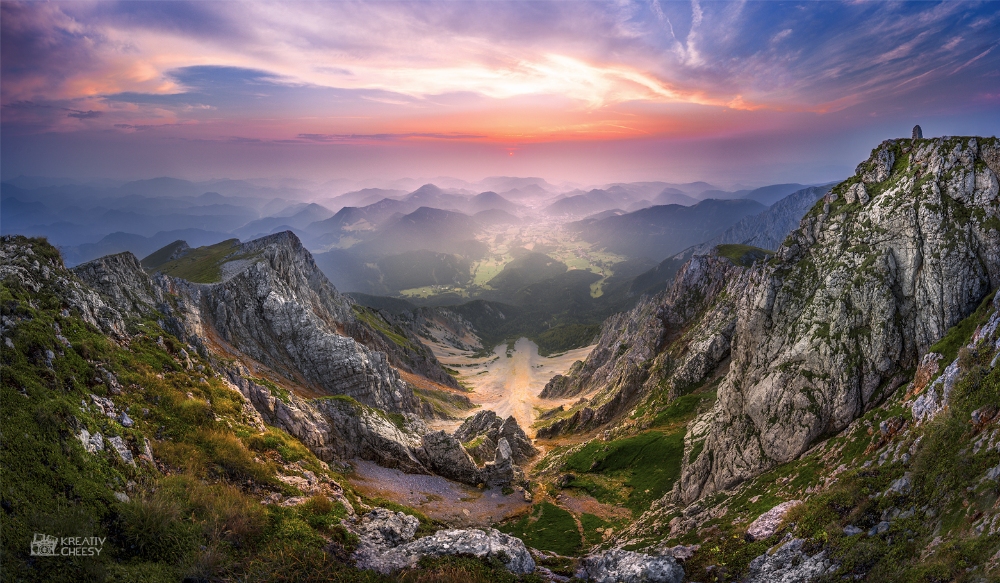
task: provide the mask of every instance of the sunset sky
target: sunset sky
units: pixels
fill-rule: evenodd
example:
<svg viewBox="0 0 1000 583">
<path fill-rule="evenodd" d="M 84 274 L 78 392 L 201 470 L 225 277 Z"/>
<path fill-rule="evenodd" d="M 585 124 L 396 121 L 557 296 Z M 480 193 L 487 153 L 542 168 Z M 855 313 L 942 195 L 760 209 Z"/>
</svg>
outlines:
<svg viewBox="0 0 1000 583">
<path fill-rule="evenodd" d="M 450 176 L 474 180 L 490 175 L 528 175 L 587 183 L 617 180 L 706 180 L 723 185 L 826 181 L 844 177 L 881 139 L 906 136 L 920 122 L 926 135 L 996 134 L 1000 121 L 1000 2 L 649 2 L 381 2 L 245 3 L 225 1 L 177 2 L 2 2 L 0 14 L 2 130 L 0 140 L 3 179 L 20 175 L 128 178 L 168 175 L 188 178 L 289 176 L 314 180 Z"/>
</svg>

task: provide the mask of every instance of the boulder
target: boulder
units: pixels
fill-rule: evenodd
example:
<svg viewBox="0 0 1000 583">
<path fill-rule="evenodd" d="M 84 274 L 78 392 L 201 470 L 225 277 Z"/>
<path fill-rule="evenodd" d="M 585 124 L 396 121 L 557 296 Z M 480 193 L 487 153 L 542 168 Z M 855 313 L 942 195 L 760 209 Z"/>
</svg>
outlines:
<svg viewBox="0 0 1000 583">
<path fill-rule="evenodd" d="M 496 558 L 500 560 L 508 570 L 516 574 L 527 574 L 534 571 L 535 564 L 527 548 L 521 540 L 492 529 L 441 530 L 433 535 L 412 540 L 419 524 L 415 517 L 381 508 L 376 508 L 353 522 L 343 521 L 344 525 L 359 536 L 360 542 L 352 558 L 359 569 L 377 571 L 384 574 L 390 574 L 401 569 L 414 567 L 423 556 L 459 555 L 486 559 Z"/>
<path fill-rule="evenodd" d="M 357 527 L 358 535 L 375 546 L 390 548 L 406 543 L 412 540 L 420 522 L 416 517 L 400 512 L 395 512 L 379 507 L 362 516 Z"/>
<path fill-rule="evenodd" d="M 484 559 L 498 558 L 510 572 L 517 574 L 526 574 L 534 572 L 535 564 L 527 548 L 520 539 L 505 534 L 491 528 L 486 529 L 442 530 L 433 535 L 418 539 L 412 542 L 389 549 L 378 557 L 378 562 L 367 567 L 386 574 L 408 567 L 414 567 L 422 557 L 452 555 L 468 556 Z"/>
<path fill-rule="evenodd" d="M 825 556 L 825 550 L 813 556 L 807 555 L 801 550 L 805 539 L 793 539 L 780 547 L 772 553 L 766 552 L 752 560 L 750 564 L 746 583 L 807 583 L 836 568 Z"/>
<path fill-rule="evenodd" d="M 495 448 L 501 438 L 506 438 L 511 450 L 514 462 L 520 464 L 537 455 L 538 451 L 512 415 L 502 421 L 493 411 L 484 410 L 467 419 L 454 433 L 455 438 L 464 443 L 476 442 L 476 454 L 481 460 L 495 457 Z"/>
<path fill-rule="evenodd" d="M 576 574 L 577 578 L 598 583 L 681 583 L 684 578 L 684 570 L 671 555 L 654 556 L 620 549 L 613 549 L 602 553 L 585 557 L 581 563 L 581 567 Z"/>
<path fill-rule="evenodd" d="M 773 535 L 778 529 L 790 510 L 803 503 L 799 500 L 793 500 L 781 503 L 759 516 L 749 527 L 747 531 L 747 536 L 753 540 L 757 541 L 765 539 Z"/>
</svg>

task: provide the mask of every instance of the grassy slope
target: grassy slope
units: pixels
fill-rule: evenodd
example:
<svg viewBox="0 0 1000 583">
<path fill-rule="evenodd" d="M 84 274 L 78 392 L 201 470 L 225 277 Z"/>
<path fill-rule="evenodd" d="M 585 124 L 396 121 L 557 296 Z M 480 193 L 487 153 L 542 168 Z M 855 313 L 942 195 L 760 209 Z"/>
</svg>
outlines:
<svg viewBox="0 0 1000 583">
<path fill-rule="evenodd" d="M 747 267 L 751 266 L 754 262 L 763 261 L 772 256 L 774 252 L 769 250 L 749 245 L 735 244 L 725 244 L 715 247 L 719 255 L 728 259 L 736 265 Z"/>
<path fill-rule="evenodd" d="M 192 249 L 182 257 L 162 264 L 155 271 L 197 283 L 212 283 L 220 281 L 221 276 L 220 267 L 224 259 L 236 251 L 239 244 L 239 239 L 230 239 L 214 245 Z"/>
<path fill-rule="evenodd" d="M 155 251 L 141 260 L 141 263 L 144 268 L 154 270 L 165 263 L 169 261 L 170 256 L 181 247 L 187 244 L 182 240 L 177 240 Z"/>
<path fill-rule="evenodd" d="M 296 508 L 260 504 L 270 494 L 297 495 L 301 492 L 275 478 L 304 468 L 337 483 L 346 483 L 295 439 L 272 427 L 261 432 L 248 423 L 240 396 L 212 373 L 211 362 L 192 354 L 196 367 L 188 371 L 177 356 L 182 345 L 151 320 L 130 323 L 131 339 L 119 346 L 73 314 L 62 315 L 63 300 L 47 286 L 36 292 L 7 279 L 0 288 L 5 333 L 15 348 L 3 347 L 0 375 L 3 412 L 0 464 L 2 468 L 2 571 L 7 581 L 177 581 L 189 576 L 197 580 L 286 581 L 470 581 L 515 580 L 496 565 L 462 559 L 429 560 L 420 568 L 389 578 L 355 570 L 344 562 L 353 539 L 338 523 L 346 509 L 320 494 Z M 94 557 L 29 557 L 29 544 L 37 531 L 58 536 L 106 536 L 101 555 Z M 141 461 L 134 467 L 121 462 L 111 450 L 88 454 L 76 436 L 82 428 L 108 437 L 119 436 L 136 452 L 145 437 L 151 441 L 157 468 Z M 127 428 L 91 406 L 91 394 L 110 399 L 135 421 Z M 37 258 L 60 265 L 57 251 L 43 242 L 21 238 L 21 244 L 31 244 Z M 98 365 L 116 374 L 124 390 L 113 396 L 99 379 Z M 422 518 L 421 533 L 433 530 L 434 525 Z M 131 501 L 117 501 L 114 492 L 126 493 Z M 347 496 L 357 504 L 361 500 L 348 489 Z M 69 346 L 57 339 L 56 324 Z M 48 366 L 46 349 L 55 355 Z"/>
</svg>

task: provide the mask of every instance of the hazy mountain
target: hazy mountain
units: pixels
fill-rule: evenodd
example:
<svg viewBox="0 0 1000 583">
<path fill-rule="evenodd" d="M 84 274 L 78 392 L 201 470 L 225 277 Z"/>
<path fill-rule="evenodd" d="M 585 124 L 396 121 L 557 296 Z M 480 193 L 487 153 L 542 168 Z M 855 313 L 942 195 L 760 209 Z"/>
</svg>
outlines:
<svg viewBox="0 0 1000 583">
<path fill-rule="evenodd" d="M 502 271 L 487 282 L 489 286 L 509 296 L 527 286 L 561 274 L 567 271 L 567 265 L 542 253 L 528 252 L 507 263 Z"/>
<path fill-rule="evenodd" d="M 363 207 L 343 207 L 330 218 L 312 223 L 306 226 L 305 230 L 312 235 L 317 236 L 334 234 L 338 235 L 348 231 L 354 232 L 371 230 L 396 215 L 412 212 L 412 205 L 408 202 L 387 198 Z"/>
<path fill-rule="evenodd" d="M 178 230 L 156 232 L 153 236 L 147 237 L 131 233 L 117 232 L 106 235 L 95 243 L 87 243 L 74 246 L 66 246 L 59 248 L 67 266 L 73 266 L 106 255 L 128 251 L 139 257 L 144 257 L 173 241 L 182 240 L 195 247 L 214 244 L 232 237 L 230 234 L 200 229 L 182 229 Z"/>
<path fill-rule="evenodd" d="M 519 177 L 493 176 L 481 180 L 478 185 L 488 190 L 503 193 L 516 189 L 522 192 L 539 192 L 545 194 L 549 193 L 547 189 L 553 188 L 545 179 L 537 177 Z"/>
<path fill-rule="evenodd" d="M 332 249 L 326 252 L 316 253 L 313 256 L 318 267 L 337 289 L 346 292 L 360 292 L 378 295 L 384 295 L 392 292 L 381 283 L 381 273 L 377 267 L 348 249 Z"/>
<path fill-rule="evenodd" d="M 365 241 L 356 245 L 356 252 L 374 256 L 392 255 L 414 250 L 429 250 L 444 253 L 453 253 L 467 256 L 483 254 L 483 245 L 477 245 L 474 239 L 481 229 L 480 225 L 471 217 L 461 213 L 428 207 L 420 207 L 412 213 L 386 221 L 367 237 Z"/>
<path fill-rule="evenodd" d="M 361 207 L 366 206 L 387 198 L 393 199 L 397 199 L 407 194 L 406 190 L 373 188 L 368 188 L 360 190 L 346 193 L 328 200 L 327 204 L 332 208 L 353 207 Z"/>
<path fill-rule="evenodd" d="M 765 207 L 758 202 L 746 200 L 732 200 L 726 201 L 710 199 L 689 207 L 678 205 L 661 205 L 618 216 L 613 216 L 600 219 L 587 219 L 568 224 L 567 228 L 577 232 L 587 241 L 598 244 L 610 251 L 632 257 L 644 257 L 658 261 L 693 244 L 716 236 L 741 218 L 762 211 Z"/>
<path fill-rule="evenodd" d="M 486 191 L 478 194 L 466 201 L 462 208 L 466 212 L 472 214 L 478 213 L 482 211 L 495 209 L 513 213 L 518 211 L 520 207 L 514 203 L 493 191 Z"/>
<path fill-rule="evenodd" d="M 768 206 L 772 205 L 793 193 L 806 188 L 804 185 L 793 183 L 787 184 L 779 184 L 761 187 L 750 191 L 745 197 L 762 203 Z"/>
<path fill-rule="evenodd" d="M 718 189 L 710 189 L 701 192 L 696 195 L 697 200 L 702 200 L 712 199 L 721 200 L 729 200 L 745 198 L 750 191 L 749 190 L 731 191 L 726 191 Z"/>
<path fill-rule="evenodd" d="M 790 232 L 799 225 L 800 220 L 813 205 L 829 191 L 833 184 L 803 188 L 783 198 L 761 213 L 742 218 L 723 233 L 705 242 L 688 249 L 676 256 L 677 260 L 685 260 L 696 254 L 708 253 L 713 247 L 723 244 L 742 244 L 772 250 L 776 250 Z"/>
<path fill-rule="evenodd" d="M 473 218 L 482 225 L 516 225 L 522 222 L 519 218 L 503 210 L 497 209 L 491 209 L 474 213 Z"/>
<path fill-rule="evenodd" d="M 673 187 L 667 187 L 660 191 L 652 201 L 656 205 L 677 204 L 687 206 L 697 204 L 698 200 Z"/>
<path fill-rule="evenodd" d="M 551 193 L 540 186 L 536 184 L 530 184 L 528 185 L 500 192 L 500 194 L 506 198 L 516 200 L 541 199 L 551 196 Z"/>
<path fill-rule="evenodd" d="M 618 200 L 610 195 L 606 190 L 594 189 L 586 193 L 576 194 L 557 200 L 543 209 L 546 214 L 557 216 L 583 216 L 588 215 L 618 206 Z"/>
<path fill-rule="evenodd" d="M 288 215 L 281 214 L 252 221 L 232 232 L 241 239 L 248 239 L 272 233 L 277 227 L 285 227 L 300 230 L 304 230 L 311 224 L 331 218 L 335 213 L 323 206 L 313 203 L 305 205 L 296 205 L 291 209 L 285 209 L 290 212 L 295 210 L 294 214 Z"/>
<path fill-rule="evenodd" d="M 425 184 L 418 189 L 403 197 L 402 200 L 410 204 L 416 208 L 423 207 L 429 207 L 441 209 L 459 210 L 463 210 L 468 201 L 468 197 L 445 192 L 445 191 L 433 184 Z"/>
<path fill-rule="evenodd" d="M 609 217 L 616 216 L 620 216 L 628 213 L 629 212 L 618 208 L 602 211 L 586 217 L 581 220 L 588 221 L 598 221 Z"/>
<path fill-rule="evenodd" d="M 436 285 L 467 285 L 471 277 L 471 263 L 467 258 L 452 254 L 438 253 L 427 250 L 417 250 L 384 257 L 378 260 L 377 265 L 382 275 L 382 281 L 385 287 L 392 292 L 407 289 Z"/>
<path fill-rule="evenodd" d="M 707 190 L 718 190 L 717 187 L 706 182 L 700 181 L 688 183 L 665 183 L 665 186 L 675 189 L 683 193 L 691 196 L 695 196 Z"/>
</svg>

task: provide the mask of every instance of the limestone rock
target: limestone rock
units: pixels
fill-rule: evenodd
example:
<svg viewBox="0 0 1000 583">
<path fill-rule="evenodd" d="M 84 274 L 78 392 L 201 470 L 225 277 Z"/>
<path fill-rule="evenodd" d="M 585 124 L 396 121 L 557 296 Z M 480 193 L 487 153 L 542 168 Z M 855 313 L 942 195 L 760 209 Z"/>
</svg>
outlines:
<svg viewBox="0 0 1000 583">
<path fill-rule="evenodd" d="M 696 255 L 709 255 L 716 246 L 724 244 L 743 244 L 776 251 L 789 233 L 797 227 L 801 219 L 814 204 L 830 191 L 830 185 L 824 186 L 810 187 L 797 191 L 778 201 L 760 214 L 743 218 L 717 237 L 679 253 L 673 258 L 685 261 Z"/>
<path fill-rule="evenodd" d="M 394 547 L 412 540 L 420 522 L 416 517 L 400 512 L 395 512 L 379 507 L 362 516 L 357 526 L 358 534 L 372 544 L 382 547 Z"/>
<path fill-rule="evenodd" d="M 803 454 L 819 436 L 839 432 L 905 381 L 905 371 L 916 368 L 931 345 L 978 306 L 983 297 L 1000 285 L 1000 231 L 988 226 L 1000 217 L 1000 208 L 992 201 L 993 170 L 978 162 L 980 147 L 995 147 L 995 138 L 944 138 L 931 140 L 885 142 L 858 169 L 872 199 L 862 207 L 847 207 L 844 199 L 816 205 L 778 251 L 776 260 L 748 271 L 727 293 L 737 315 L 729 372 L 719 387 L 715 407 L 699 421 L 709 425 L 700 455 L 684 462 L 679 497 L 682 503 L 725 488 Z M 939 410 L 950 387 L 947 374 L 918 397 L 913 416 L 918 421 Z M 834 188 L 833 194 L 842 193 L 858 181 L 856 177 Z"/>
<path fill-rule="evenodd" d="M 290 393 L 283 399 L 271 393 L 270 389 L 247 378 L 248 371 L 237 367 L 222 368 L 227 379 L 238 392 L 243 395 L 262 420 L 286 431 L 297 438 L 322 460 L 329 462 L 357 457 L 370 460 L 386 467 L 396 468 L 409 473 L 430 473 L 415 455 L 414 450 L 421 447 L 420 436 L 405 425 L 400 428 L 382 412 L 347 398 L 329 398 L 309 401 Z"/>
<path fill-rule="evenodd" d="M 553 381 L 553 387 L 558 386 L 560 398 L 600 389 L 588 405 L 570 416 L 538 430 L 538 437 L 550 437 L 571 429 L 585 429 L 608 422 L 634 403 L 640 395 L 667 386 L 669 394 L 677 394 L 711 374 L 730 353 L 732 335 L 735 329 L 736 311 L 730 303 L 713 303 L 717 295 L 738 293 L 738 275 L 746 270 L 717 255 L 698 255 L 691 258 L 679 271 L 671 287 L 654 297 L 642 300 L 630 311 L 612 316 L 603 324 L 597 345 L 580 367 L 575 366 L 567 380 Z M 689 348 L 683 352 L 671 354 L 664 349 L 674 342 L 688 342 Z"/>
<path fill-rule="evenodd" d="M 107 443 L 113 450 L 121 461 L 129 465 L 134 466 L 136 465 L 133 455 L 122 438 L 118 436 L 107 438 Z"/>
<path fill-rule="evenodd" d="M 829 560 L 825 558 L 825 550 L 811 557 L 802 552 L 804 539 L 793 539 L 780 547 L 772 553 L 766 552 L 751 561 L 747 578 L 747 583 L 807 583 L 835 569 Z"/>
<path fill-rule="evenodd" d="M 923 139 L 922 129 L 920 125 L 915 125 L 912 130 L 911 138 L 914 140 Z"/>
<path fill-rule="evenodd" d="M 749 527 L 747 531 L 747 536 L 756 541 L 766 539 L 775 533 L 785 518 L 789 511 L 802 503 L 799 499 L 781 503 L 760 515 Z"/>
<path fill-rule="evenodd" d="M 423 447 L 428 464 L 434 472 L 450 479 L 468 484 L 475 484 L 480 483 L 480 472 L 475 462 L 457 439 L 444 430 L 426 434 L 422 437 Z"/>
<path fill-rule="evenodd" d="M 81 442 L 85 450 L 89 453 L 96 453 L 104 450 L 104 442 L 103 435 L 99 432 L 91 434 L 86 429 L 82 429 L 80 433 L 77 437 Z"/>
<path fill-rule="evenodd" d="M 442 530 L 432 535 L 389 549 L 372 557 L 365 557 L 356 563 L 359 568 L 376 570 L 384 574 L 389 574 L 404 568 L 416 566 L 421 557 L 453 555 L 471 556 L 483 559 L 498 558 L 510 572 L 517 574 L 527 574 L 535 571 L 535 562 L 522 541 L 491 528 L 486 529 Z"/>
<path fill-rule="evenodd" d="M 164 300 L 163 291 L 155 285 L 145 273 L 136 257 L 130 251 L 118 254 L 105 256 L 74 267 L 71 271 L 94 289 L 110 299 L 112 306 L 126 314 L 151 314 Z"/>
<path fill-rule="evenodd" d="M 895 159 L 895 153 L 891 146 L 894 143 L 890 140 L 879 147 L 874 155 L 865 163 L 859 166 L 860 171 L 859 173 L 865 183 L 880 183 L 886 180 L 890 175 Z"/>
<path fill-rule="evenodd" d="M 684 570 L 671 555 L 652 556 L 640 553 L 618 549 L 614 549 L 586 557 L 582 560 L 580 569 L 576 574 L 577 578 L 598 583 L 681 583 L 684 579 Z"/>
<path fill-rule="evenodd" d="M 454 433 L 455 438 L 464 443 L 473 442 L 482 437 L 482 445 L 477 453 L 479 458 L 486 459 L 493 458 L 496 453 L 496 446 L 502 437 L 506 440 L 511 449 L 514 462 L 520 464 L 537 455 L 538 451 L 512 415 L 502 421 L 493 411 L 483 410 L 468 418 Z"/>
</svg>

